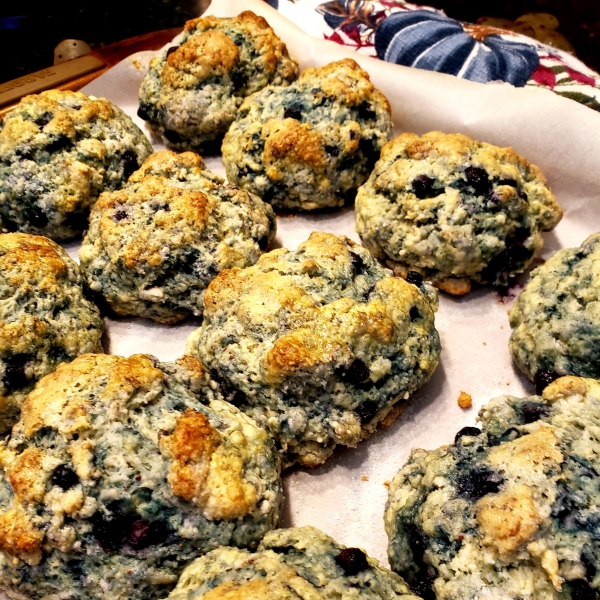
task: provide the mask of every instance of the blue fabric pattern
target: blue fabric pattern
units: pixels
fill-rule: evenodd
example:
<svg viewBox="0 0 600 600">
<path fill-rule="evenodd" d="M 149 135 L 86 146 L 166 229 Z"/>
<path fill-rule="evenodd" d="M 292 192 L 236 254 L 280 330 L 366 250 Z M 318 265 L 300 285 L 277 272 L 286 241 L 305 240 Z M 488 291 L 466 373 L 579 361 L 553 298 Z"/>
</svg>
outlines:
<svg viewBox="0 0 600 600">
<path fill-rule="evenodd" d="M 392 13 L 380 23 L 375 35 L 375 47 L 379 58 L 402 65 L 450 74 L 483 83 L 495 80 L 504 81 L 518 87 L 524 86 L 539 64 L 539 56 L 534 46 L 518 42 L 507 40 L 496 34 L 485 35 L 484 28 L 480 28 L 483 33 L 475 37 L 460 23 L 439 13 L 427 10 Z"/>
</svg>

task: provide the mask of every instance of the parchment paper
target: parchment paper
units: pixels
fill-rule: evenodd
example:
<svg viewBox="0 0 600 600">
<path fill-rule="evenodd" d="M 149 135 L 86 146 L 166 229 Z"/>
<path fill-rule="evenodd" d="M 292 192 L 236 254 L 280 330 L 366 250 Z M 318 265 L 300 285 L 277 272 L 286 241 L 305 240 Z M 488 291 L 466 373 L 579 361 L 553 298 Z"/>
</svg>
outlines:
<svg viewBox="0 0 600 600">
<path fill-rule="evenodd" d="M 503 394 L 533 394 L 533 386 L 513 368 L 507 347 L 510 332 L 507 315 L 511 299 L 501 299 L 492 288 L 484 288 L 458 299 L 442 294 L 436 322 L 443 344 L 441 363 L 430 382 L 415 395 L 403 415 L 390 427 L 354 449 L 339 451 L 325 466 L 312 470 L 297 469 L 285 474 L 286 502 L 282 526 L 313 524 L 345 544 L 362 547 L 387 564 L 383 514 L 387 493 L 386 484 L 404 463 L 413 447 L 433 448 L 452 441 L 457 429 L 474 424 L 478 409 L 492 397 Z M 510 145 L 542 169 L 566 214 L 554 233 L 547 235 L 543 257 L 562 247 L 579 245 L 586 236 L 600 229 L 600 114 L 543 89 L 517 89 L 502 83 L 482 85 L 445 75 L 388 64 L 361 55 L 330 42 L 310 38 L 261 0 L 215 0 L 208 11 L 217 16 L 232 16 L 247 8 L 265 17 L 288 46 L 291 55 L 298 60 L 302 69 L 351 56 L 370 73 L 373 83 L 385 93 L 392 106 L 396 134 L 406 130 L 421 133 L 436 129 L 464 133 L 474 138 L 503 146 Z M 162 359 L 174 359 L 184 352 L 186 337 L 200 322 L 191 320 L 177 326 L 160 326 L 139 318 L 108 320 L 111 353 L 126 355 L 136 352 L 150 352 Z M 145 52 L 130 57 L 83 89 L 86 93 L 109 98 L 127 112 L 146 132 L 157 150 L 162 147 L 137 115 L 137 91 L 152 53 Z M 277 244 L 293 249 L 315 229 L 345 234 L 358 241 L 352 208 L 325 215 L 278 219 Z M 473 408 L 466 411 L 456 405 L 461 389 L 473 396 Z M 224 174 L 219 157 L 206 159 L 211 169 Z M 69 252 L 75 257 L 79 242 L 69 244 Z"/>
</svg>

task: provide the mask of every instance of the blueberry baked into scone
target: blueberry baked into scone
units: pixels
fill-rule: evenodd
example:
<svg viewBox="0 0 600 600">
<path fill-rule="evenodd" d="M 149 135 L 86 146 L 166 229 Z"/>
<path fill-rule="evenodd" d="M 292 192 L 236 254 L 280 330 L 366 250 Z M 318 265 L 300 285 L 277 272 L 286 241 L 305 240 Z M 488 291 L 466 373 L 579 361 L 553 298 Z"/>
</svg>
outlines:
<svg viewBox="0 0 600 600">
<path fill-rule="evenodd" d="M 279 459 L 266 432 L 214 392 L 200 362 L 188 356 L 173 363 L 160 363 L 149 355 L 119 356 L 87 354 L 59 367 L 40 382 L 25 400 L 20 418 L 9 439 L 0 446 L 0 588 L 12 598 L 96 600 L 158 600 L 167 596 L 187 562 L 221 545 L 256 546 L 265 533 L 277 526 L 282 498 Z"/>
<path fill-rule="evenodd" d="M 353 199 L 357 189 L 367 178 L 383 146 L 392 136 L 392 123 L 389 103 L 383 94 L 373 86 L 367 73 L 352 59 L 345 59 L 317 68 L 307 68 L 296 82 L 286 87 L 269 86 L 245 100 L 224 139 L 222 147 L 223 161 L 230 181 L 260 196 L 278 208 L 308 210 L 340 206 Z"/>
<path fill-rule="evenodd" d="M 540 170 L 510 148 L 502 148 L 457 134 L 449 134 L 433 131 L 420 137 L 412 133 L 402 134 L 383 148 L 381 156 L 367 182 L 359 189 L 356 200 L 356 229 L 364 243 L 375 255 L 403 277 L 411 270 L 417 271 L 441 289 L 452 294 L 461 295 L 470 292 L 472 281 L 506 287 L 510 279 L 527 268 L 543 245 L 541 232 L 553 230 L 563 215 Z"/>
<path fill-rule="evenodd" d="M 222 137 L 235 117 L 243 99 L 269 85 L 287 85 L 298 77 L 298 64 L 289 57 L 286 47 L 265 20 L 250 11 L 245 11 L 233 18 L 202 17 L 186 23 L 181 41 L 165 50 L 161 55 L 153 59 L 139 91 L 139 116 L 144 119 L 174 147 L 180 149 L 197 149 Z"/>
<path fill-rule="evenodd" d="M 568 376 L 556 380 L 544 389 L 543 395 L 524 398 L 505 396 L 494 399 L 480 411 L 481 428 L 467 427 L 458 432 L 454 444 L 433 451 L 415 450 L 391 484 L 385 519 L 391 566 L 424 598 L 463 600 L 488 598 L 545 600 L 554 599 L 594 600 L 600 594 L 600 524 L 598 504 L 600 496 L 600 455 L 598 437 L 600 430 L 600 381 Z"/>
<path fill-rule="evenodd" d="M 518 367 L 534 382 L 538 393 L 550 382 L 563 375 L 576 375 L 600 379 L 600 234 L 594 234 L 587 238 L 580 247 L 559 250 L 544 264 L 532 272 L 532 276 L 515 302 L 509 314 L 512 332 L 509 344 L 510 351 Z"/>
<path fill-rule="evenodd" d="M 101 294 L 118 314 L 147 317 L 163 323 L 175 323 L 190 314 L 200 315 L 206 286 L 224 268 L 252 266 L 275 237 L 276 221 L 272 208 L 255 195 L 224 182 L 222 178 L 207 170 L 200 156 L 190 152 L 176 154 L 170 151 L 160 151 L 148 158 L 123 189 L 102 195 L 91 212 L 89 229 L 79 253 L 82 273 L 90 289 Z"/>
<path fill-rule="evenodd" d="M 61 247 L 44 237 L 18 233 L 0 234 L 0 349 L 0 434 L 10 428 L 17 419 L 21 404 L 27 394 L 41 378 L 54 370 L 59 363 L 69 361 L 86 352 L 102 352 L 101 338 L 104 330 L 104 322 L 97 307 L 84 296 L 78 267 Z"/>
<path fill-rule="evenodd" d="M 118 189 L 152 152 L 150 144 L 142 132 L 124 112 L 106 99 L 89 97 L 79 92 L 52 90 L 25 97 L 0 120 L 0 226 L 3 231 L 18 231 L 43 235 L 55 240 L 63 240 L 81 233 L 87 226 L 88 211 L 102 191 Z"/>
<path fill-rule="evenodd" d="M 373 433 L 379 422 L 389 423 L 397 414 L 396 402 L 405 399 L 428 380 L 439 362 L 440 342 L 433 322 L 438 299 L 436 291 L 416 275 L 415 284 L 393 277 L 391 271 L 382 268 L 366 249 L 343 237 L 316 232 L 295 251 L 279 249 L 264 254 L 253 267 L 222 271 L 209 286 L 204 299 L 204 319 L 201 327 L 188 338 L 187 353 L 198 357 L 221 387 L 224 395 L 268 430 L 278 443 L 287 465 L 297 462 L 309 466 L 317 466 L 328 458 L 337 444 L 353 447 Z"/>
<path fill-rule="evenodd" d="M 185 569 L 176 587 L 169 596 L 168 600 L 388 600 L 400 599 L 418 600 L 399 576 L 385 568 L 358 548 L 346 548 L 313 526 L 276 530 L 267 534 L 255 553 L 230 547 L 221 547 L 196 560 Z"/>
</svg>

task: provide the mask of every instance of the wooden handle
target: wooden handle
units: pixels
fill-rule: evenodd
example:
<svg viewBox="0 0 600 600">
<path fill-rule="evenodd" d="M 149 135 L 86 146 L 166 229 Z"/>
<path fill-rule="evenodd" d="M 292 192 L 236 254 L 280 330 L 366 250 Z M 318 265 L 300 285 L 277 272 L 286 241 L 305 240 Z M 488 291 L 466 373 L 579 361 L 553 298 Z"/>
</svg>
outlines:
<svg viewBox="0 0 600 600">
<path fill-rule="evenodd" d="M 104 67 L 105 63 L 96 56 L 90 54 L 50 67 L 13 80 L 0 85 L 0 107 L 12 104 L 16 102 L 26 95 L 38 93 L 44 90 L 56 87 L 61 84 L 98 70 Z"/>
</svg>

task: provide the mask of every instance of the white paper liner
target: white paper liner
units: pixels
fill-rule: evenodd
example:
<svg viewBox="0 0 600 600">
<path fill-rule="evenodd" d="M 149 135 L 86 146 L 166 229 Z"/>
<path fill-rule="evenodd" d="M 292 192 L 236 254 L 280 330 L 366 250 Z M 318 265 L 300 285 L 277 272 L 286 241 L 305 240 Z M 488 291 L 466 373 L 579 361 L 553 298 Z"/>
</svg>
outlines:
<svg viewBox="0 0 600 600">
<path fill-rule="evenodd" d="M 494 290 L 486 287 L 459 299 L 442 294 L 436 321 L 443 347 L 441 363 L 430 382 L 415 394 L 404 414 L 389 429 L 379 432 L 355 449 L 343 449 L 321 468 L 292 470 L 285 475 L 286 501 L 282 526 L 313 524 L 348 546 L 360 546 L 387 565 L 383 515 L 387 494 L 386 484 L 404 463 L 413 447 L 433 448 L 451 441 L 460 427 L 474 424 L 478 409 L 490 399 L 501 394 L 532 395 L 534 387 L 513 367 L 507 348 L 510 331 L 507 315 L 511 300 L 502 300 Z M 309 37 L 261 0 L 214 0 L 208 13 L 219 16 L 234 16 L 242 10 L 252 10 L 266 18 L 304 69 L 351 56 L 369 72 L 373 83 L 386 94 L 392 106 L 396 134 L 406 130 L 421 133 L 436 129 L 467 134 L 476 139 L 514 148 L 543 170 L 566 215 L 555 231 L 545 236 L 544 257 L 561 247 L 578 245 L 590 234 L 600 229 L 600 114 L 543 89 L 515 88 L 505 83 L 479 84 L 442 74 L 401 67 L 359 55 L 345 47 Z M 200 323 L 194 319 L 176 326 L 162 326 L 139 318 L 107 319 L 111 353 L 124 355 L 148 351 L 163 360 L 175 359 L 184 352 L 186 336 Z M 138 107 L 137 92 L 153 52 L 141 52 L 125 60 L 84 88 L 85 93 L 109 98 L 129 114 L 147 134 L 157 150 L 163 147 L 136 113 Z M 349 208 L 331 214 L 278 219 L 277 245 L 294 248 L 315 229 L 344 234 L 358 241 L 354 228 L 354 212 Z M 466 411 L 456 405 L 461 390 L 473 395 L 473 408 Z M 215 171 L 224 174 L 220 158 L 209 158 L 206 163 Z M 66 247 L 75 258 L 79 243 L 70 243 Z"/>
</svg>

